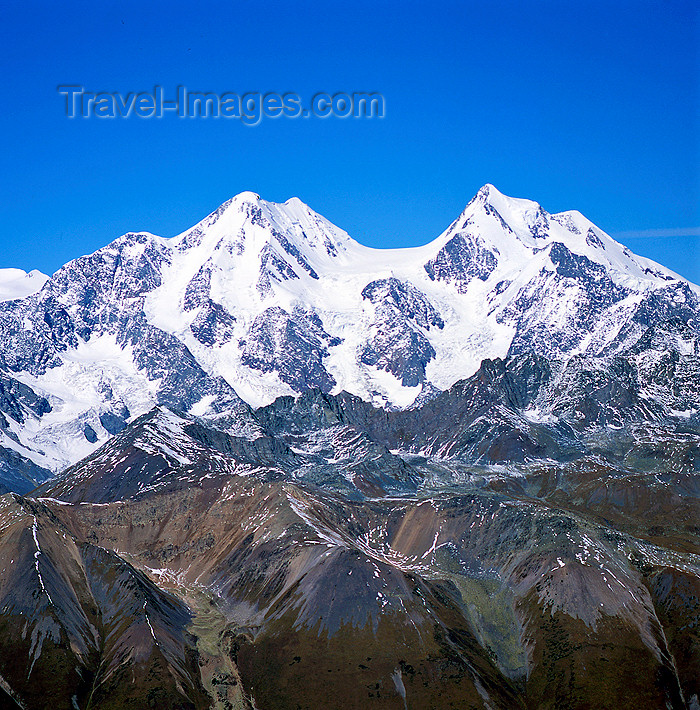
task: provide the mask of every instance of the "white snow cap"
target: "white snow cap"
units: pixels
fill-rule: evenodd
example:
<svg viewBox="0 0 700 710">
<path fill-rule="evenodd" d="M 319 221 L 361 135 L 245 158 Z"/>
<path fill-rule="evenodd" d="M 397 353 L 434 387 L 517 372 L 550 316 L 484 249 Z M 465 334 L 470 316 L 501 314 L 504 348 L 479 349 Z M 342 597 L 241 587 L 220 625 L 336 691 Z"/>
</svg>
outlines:
<svg viewBox="0 0 700 710">
<path fill-rule="evenodd" d="M 38 292 L 50 277 L 37 270 L 33 270 L 28 273 L 20 269 L 14 268 L 8 268 L 4 269 L 0 269 L 0 301 L 5 301 L 24 298 Z"/>
</svg>

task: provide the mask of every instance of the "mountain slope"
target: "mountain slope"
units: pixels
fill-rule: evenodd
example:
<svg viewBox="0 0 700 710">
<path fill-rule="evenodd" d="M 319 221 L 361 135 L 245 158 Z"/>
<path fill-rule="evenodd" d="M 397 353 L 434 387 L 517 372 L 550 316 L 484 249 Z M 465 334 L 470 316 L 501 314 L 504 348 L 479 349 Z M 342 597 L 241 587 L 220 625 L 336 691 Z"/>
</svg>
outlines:
<svg viewBox="0 0 700 710">
<path fill-rule="evenodd" d="M 444 419 L 426 415 L 421 424 L 438 455 L 388 452 L 376 437 L 409 438 L 406 412 L 387 412 L 348 394 L 334 396 L 316 390 L 296 399 L 286 398 L 253 413 L 265 436 L 243 441 L 206 426 L 202 421 L 159 408 L 135 421 L 96 452 L 35 493 L 36 500 L 7 496 L 7 507 L 0 510 L 0 552 L 26 565 L 18 577 L 54 595 L 76 562 L 59 552 L 66 543 L 141 572 L 159 589 L 177 596 L 181 604 L 154 625 L 156 639 L 167 622 L 170 674 L 208 692 L 221 709 L 236 696 L 241 707 L 277 708 L 459 707 L 493 708 L 544 707 L 691 708 L 698 693 L 700 575 L 697 472 L 686 467 L 672 472 L 651 451 L 637 434 L 596 454 L 588 447 L 571 461 L 509 459 L 495 464 L 469 464 L 479 452 L 461 445 L 444 452 L 445 425 L 457 433 L 490 401 L 513 415 L 529 404 L 550 377 L 536 362 L 516 359 L 484 365 L 483 371 L 442 395 Z M 699 450 L 700 435 L 662 429 L 657 442 L 673 462 L 684 446 Z M 144 627 L 143 602 L 126 606 L 121 629 L 127 639 Z M 63 596 L 62 615 L 82 620 L 80 597 Z M 198 656 L 199 681 L 183 660 L 183 648 Z M 27 691 L 18 678 L 0 672 L 21 699 Z M 144 687 L 123 677 L 115 682 L 115 692 Z M 363 463 L 381 472 L 368 487 Z M 35 548 L 29 531 L 37 519 L 40 533 Z M 146 605 L 155 614 L 166 601 L 155 598 Z M 482 374 L 496 371 L 489 383 Z"/>
<path fill-rule="evenodd" d="M 10 495 L 0 497 L 0 563 L 3 573 L 0 579 L 0 703 L 2 707 L 40 708 L 111 708 L 154 705 L 190 710 L 209 707 L 209 698 L 201 683 L 194 638 L 186 629 L 190 622 L 189 609 L 179 600 L 160 589 L 117 554 L 77 538 L 48 507 L 38 502 Z"/>
</svg>

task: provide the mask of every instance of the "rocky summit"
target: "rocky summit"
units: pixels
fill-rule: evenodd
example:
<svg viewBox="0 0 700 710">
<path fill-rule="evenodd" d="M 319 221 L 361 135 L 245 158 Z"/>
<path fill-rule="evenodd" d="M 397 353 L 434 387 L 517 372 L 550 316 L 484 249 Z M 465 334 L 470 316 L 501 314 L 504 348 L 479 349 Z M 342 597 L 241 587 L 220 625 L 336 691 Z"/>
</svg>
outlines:
<svg viewBox="0 0 700 710">
<path fill-rule="evenodd" d="M 534 201 L 510 198 L 486 184 L 442 235 L 420 248 L 386 250 L 367 249 L 295 198 L 276 205 L 248 192 L 236 196 L 191 229 L 171 239 L 132 232 L 53 274 L 0 272 L 0 496 L 0 707 L 61 710 L 144 708 L 239 710 L 449 709 L 700 709 L 700 289 L 664 267 L 634 255 L 577 212 L 550 214 Z"/>
</svg>

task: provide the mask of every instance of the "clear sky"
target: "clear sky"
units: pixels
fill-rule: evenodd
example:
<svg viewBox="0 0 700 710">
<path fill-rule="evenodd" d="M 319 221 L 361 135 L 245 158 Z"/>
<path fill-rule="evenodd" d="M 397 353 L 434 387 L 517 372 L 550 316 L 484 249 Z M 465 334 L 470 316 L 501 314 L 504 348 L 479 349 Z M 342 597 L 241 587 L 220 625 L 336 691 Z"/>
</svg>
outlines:
<svg viewBox="0 0 700 710">
<path fill-rule="evenodd" d="M 250 189 L 275 202 L 295 195 L 360 241 L 371 246 L 408 246 L 429 242 L 451 222 L 481 185 L 490 181 L 506 194 L 535 199 L 551 212 L 575 208 L 632 248 L 700 283 L 700 224 L 699 151 L 700 33 L 696 1 L 484 2 L 256 2 L 240 0 L 218 3 L 142 2 L 45 2 L 6 0 L 0 10 L 0 50 L 3 84 L 0 100 L 1 265 L 52 272 L 70 259 L 99 248 L 126 231 L 147 230 L 168 237 L 183 231 L 237 192 Z M 386 99 L 386 116 L 381 120 L 298 118 L 263 119 L 255 128 L 227 119 L 67 119 L 57 85 L 76 84 L 97 92 L 150 91 L 156 83 L 171 95 L 180 84 L 192 91 L 297 93 L 379 91 Z"/>
</svg>

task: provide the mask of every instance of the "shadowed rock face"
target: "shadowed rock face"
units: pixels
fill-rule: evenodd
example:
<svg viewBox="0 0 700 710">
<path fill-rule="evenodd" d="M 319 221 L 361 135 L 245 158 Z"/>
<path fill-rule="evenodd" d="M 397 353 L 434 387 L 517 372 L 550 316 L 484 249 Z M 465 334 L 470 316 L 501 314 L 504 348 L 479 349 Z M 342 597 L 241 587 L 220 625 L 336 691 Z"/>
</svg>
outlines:
<svg viewBox="0 0 700 710">
<path fill-rule="evenodd" d="M 241 340 L 242 361 L 246 366 L 266 372 L 276 371 L 282 380 L 298 391 L 316 387 L 329 392 L 335 384 L 335 380 L 325 369 L 323 361 L 328 354 L 328 346 L 339 343 L 326 333 L 317 317 L 300 311 L 292 315 L 277 306 L 266 310 L 256 318 L 245 338 Z"/>
<path fill-rule="evenodd" d="M 458 234 L 447 242 L 434 259 L 426 263 L 424 268 L 431 280 L 441 280 L 453 282 L 460 293 L 465 293 L 469 282 L 474 278 L 486 281 L 497 265 L 496 255 L 478 238 L 470 235 Z"/>
</svg>

